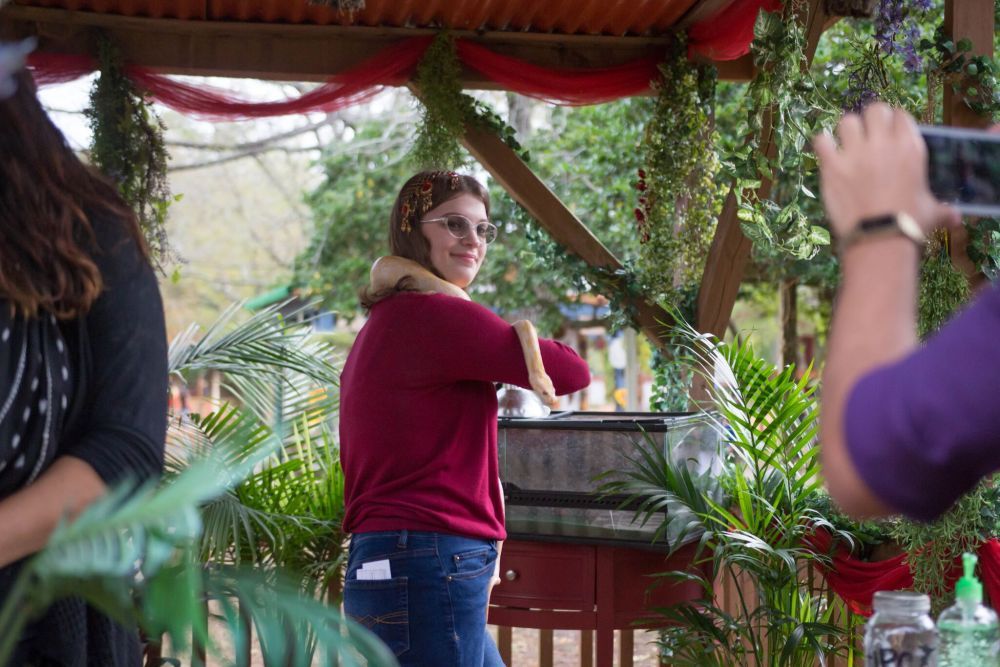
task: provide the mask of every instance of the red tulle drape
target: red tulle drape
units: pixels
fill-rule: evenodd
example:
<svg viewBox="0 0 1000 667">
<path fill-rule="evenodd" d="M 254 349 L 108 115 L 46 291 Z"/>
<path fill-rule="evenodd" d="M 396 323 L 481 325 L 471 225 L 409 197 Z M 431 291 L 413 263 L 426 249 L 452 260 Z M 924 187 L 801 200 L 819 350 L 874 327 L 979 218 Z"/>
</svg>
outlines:
<svg viewBox="0 0 1000 667">
<path fill-rule="evenodd" d="M 824 575 L 832 590 L 848 604 L 853 612 L 867 616 L 871 614 L 872 597 L 876 591 L 910 589 L 913 585 L 913 577 L 904 555 L 881 561 L 868 562 L 852 557 L 843 543 L 834 547 L 832 537 L 828 531 L 819 529 L 810 538 L 811 546 L 821 552 L 829 552 L 833 548 L 831 565 L 825 569 Z M 980 570 L 984 587 L 994 605 L 1000 603 L 1000 541 L 994 538 L 982 544 L 978 552 Z M 956 561 L 946 574 L 946 583 L 953 585 L 962 574 L 961 563 Z"/>
<path fill-rule="evenodd" d="M 354 67 L 331 78 L 326 84 L 299 97 L 278 101 L 255 101 L 244 99 L 230 92 L 182 82 L 136 65 L 126 66 L 125 74 L 155 101 L 181 113 L 214 120 L 234 120 L 319 111 L 335 111 L 369 100 L 386 85 L 399 85 L 410 79 L 433 37 L 414 37 L 390 46 Z M 663 56 L 652 55 L 613 67 L 578 69 L 540 67 L 516 58 L 497 54 L 476 43 L 460 38 L 456 43 L 458 60 L 507 89 L 558 104 L 575 105 L 596 104 L 644 93 L 657 75 L 657 66 Z M 747 53 L 753 36 L 753 26 L 758 10 L 780 8 L 780 0 L 739 0 L 729 8 L 689 29 L 689 53 L 719 60 L 735 59 Z M 39 87 L 69 81 L 93 71 L 98 65 L 88 56 L 36 53 L 29 56 L 29 66 Z"/>
<path fill-rule="evenodd" d="M 456 44 L 457 55 L 460 61 L 501 85 L 503 89 L 559 104 L 580 105 L 601 103 L 640 94 L 648 90 L 651 80 L 657 76 L 657 64 L 663 60 L 662 54 L 645 57 L 618 66 L 585 70 L 541 67 L 507 56 L 495 53 L 482 46 L 460 38 Z"/>
</svg>

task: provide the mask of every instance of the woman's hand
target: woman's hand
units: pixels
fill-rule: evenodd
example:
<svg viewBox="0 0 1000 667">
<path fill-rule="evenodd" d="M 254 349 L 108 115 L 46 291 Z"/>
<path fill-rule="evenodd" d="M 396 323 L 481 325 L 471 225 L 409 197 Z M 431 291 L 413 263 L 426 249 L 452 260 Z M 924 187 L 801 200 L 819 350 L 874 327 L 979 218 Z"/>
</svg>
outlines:
<svg viewBox="0 0 1000 667">
<path fill-rule="evenodd" d="M 848 113 L 841 121 L 837 129 L 839 148 L 831 135 L 825 133 L 814 138 L 814 148 L 820 163 L 820 175 L 822 198 L 835 236 L 844 237 L 863 219 L 902 212 L 906 212 L 916 220 L 925 235 L 939 227 L 960 225 L 960 217 L 954 209 L 937 201 L 929 190 L 926 146 L 912 117 L 904 111 L 880 103 L 869 106 L 862 115 Z"/>
</svg>

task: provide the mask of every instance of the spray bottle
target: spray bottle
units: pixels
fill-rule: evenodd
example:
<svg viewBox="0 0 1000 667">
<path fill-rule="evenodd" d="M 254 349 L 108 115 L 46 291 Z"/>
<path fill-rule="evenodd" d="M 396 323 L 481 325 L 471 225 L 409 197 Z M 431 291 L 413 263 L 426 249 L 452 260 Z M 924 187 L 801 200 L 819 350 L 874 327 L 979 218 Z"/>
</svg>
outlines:
<svg viewBox="0 0 1000 667">
<path fill-rule="evenodd" d="M 966 552 L 963 556 L 964 575 L 960 578 L 955 587 L 956 603 L 942 612 L 938 620 L 940 640 L 939 667 L 997 666 L 1000 648 L 1000 631 L 997 614 L 982 604 L 983 596 L 982 584 L 975 576 L 977 556 Z"/>
</svg>

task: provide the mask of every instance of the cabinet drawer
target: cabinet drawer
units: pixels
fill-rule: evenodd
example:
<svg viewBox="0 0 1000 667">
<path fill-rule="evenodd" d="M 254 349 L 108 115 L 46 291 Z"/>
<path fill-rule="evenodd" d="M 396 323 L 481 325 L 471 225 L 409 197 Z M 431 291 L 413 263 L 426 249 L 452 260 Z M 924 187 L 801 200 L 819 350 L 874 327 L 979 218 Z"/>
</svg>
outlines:
<svg viewBox="0 0 1000 667">
<path fill-rule="evenodd" d="M 493 604 L 514 607 L 592 611 L 595 603 L 595 551 L 593 547 L 585 546 L 509 541 L 503 545 L 500 573 L 501 583 L 494 588 L 491 598 Z"/>
</svg>

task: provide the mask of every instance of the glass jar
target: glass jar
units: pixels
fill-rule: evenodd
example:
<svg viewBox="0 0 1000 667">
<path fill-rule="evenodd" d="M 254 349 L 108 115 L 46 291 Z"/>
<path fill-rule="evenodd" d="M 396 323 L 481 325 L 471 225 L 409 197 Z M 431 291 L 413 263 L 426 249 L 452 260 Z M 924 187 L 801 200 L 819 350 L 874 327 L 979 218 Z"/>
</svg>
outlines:
<svg viewBox="0 0 1000 667">
<path fill-rule="evenodd" d="M 866 626 L 864 643 L 865 667 L 937 667 L 938 637 L 935 625 L 930 615 L 930 600 L 927 595 L 905 591 L 879 591 L 874 594 L 873 603 L 874 612 Z"/>
</svg>

